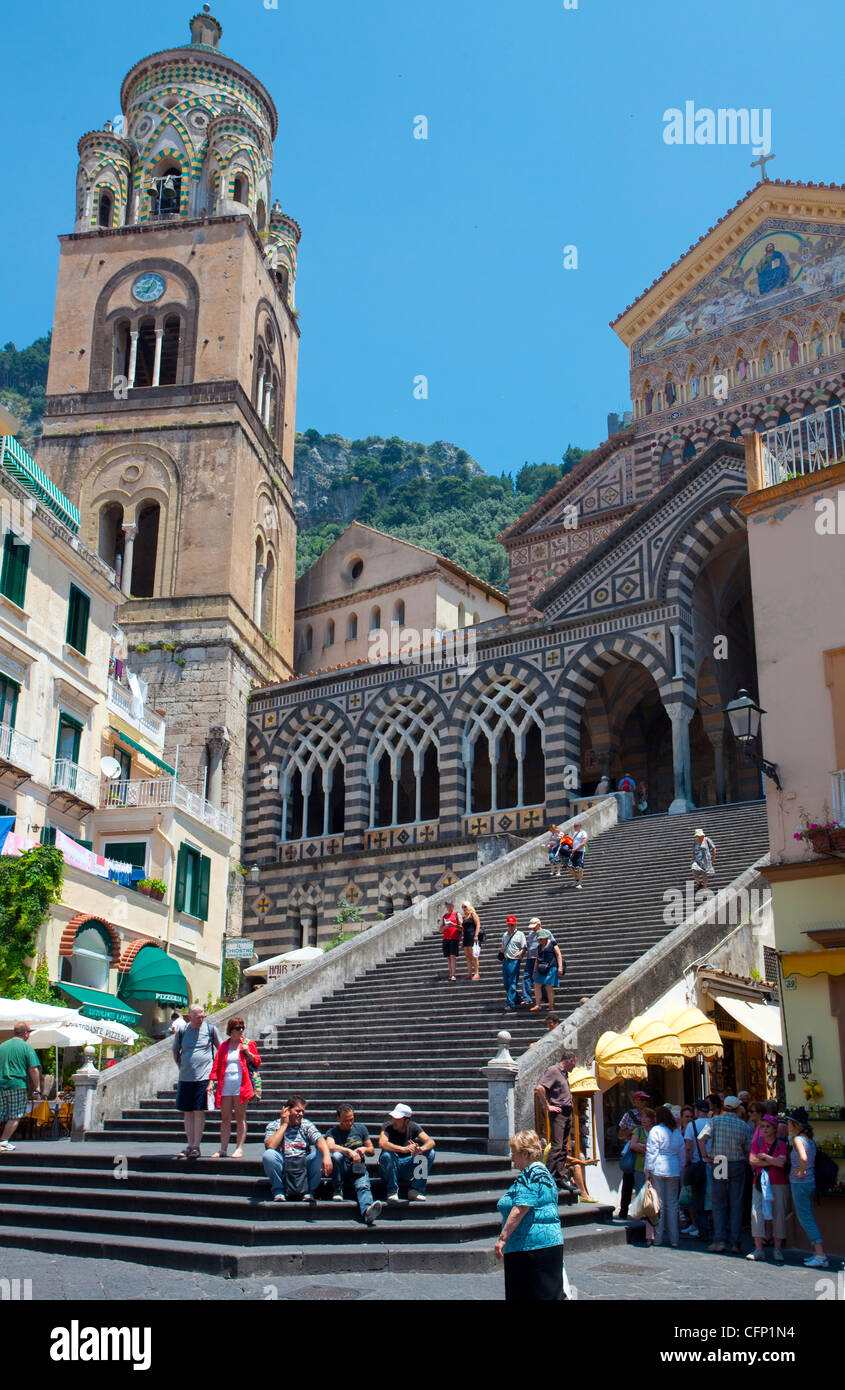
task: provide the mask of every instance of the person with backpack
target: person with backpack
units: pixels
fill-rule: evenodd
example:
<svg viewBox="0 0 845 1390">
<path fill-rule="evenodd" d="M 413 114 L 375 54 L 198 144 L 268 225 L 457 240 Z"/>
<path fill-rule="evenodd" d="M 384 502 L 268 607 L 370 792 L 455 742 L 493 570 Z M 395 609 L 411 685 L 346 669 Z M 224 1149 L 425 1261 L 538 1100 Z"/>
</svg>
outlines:
<svg viewBox="0 0 845 1390">
<path fill-rule="evenodd" d="M 214 1101 L 221 1114 L 220 1148 L 213 1158 L 227 1158 L 233 1111 L 235 1116 L 236 1146 L 233 1157 L 242 1159 L 247 1127 L 247 1106 L 256 1094 L 254 1079 L 262 1062 L 255 1043 L 245 1039 L 245 1023 L 241 1017 L 229 1019 L 227 1026 L 227 1039 L 219 1048 L 214 1059 L 208 1085 L 209 1096 L 214 1091 Z"/>
<path fill-rule="evenodd" d="M 806 1267 L 828 1269 L 828 1261 L 823 1249 L 822 1238 L 813 1211 L 813 1197 L 817 1190 L 816 1171 L 817 1147 L 806 1111 L 802 1106 L 786 1112 L 790 1146 L 789 1184 L 795 1216 L 813 1248 L 813 1255 L 803 1261 Z"/>
<path fill-rule="evenodd" d="M 208 1104 L 209 1081 L 216 1053 L 222 1042 L 218 1029 L 206 1021 L 205 1011 L 198 1003 L 189 1007 L 187 1027 L 174 1035 L 172 1051 L 179 1070 L 175 1107 L 183 1112 L 187 1146 L 176 1156 L 180 1159 L 200 1158 L 201 1144 Z"/>
<path fill-rule="evenodd" d="M 547 844 L 548 856 L 551 877 L 560 876 L 560 862 L 561 834 L 556 824 L 551 824 L 549 832 L 549 839 Z"/>
<path fill-rule="evenodd" d="M 559 947 L 549 931 L 540 926 L 539 921 L 536 932 L 537 952 L 534 963 L 533 981 L 534 999 L 532 1011 L 541 1009 L 543 990 L 547 991 L 546 1008 L 550 1010 L 554 1008 L 554 993 L 564 973 L 565 968 Z"/>
<path fill-rule="evenodd" d="M 777 1138 L 777 1118 L 763 1114 L 752 1138 L 749 1160 L 753 1177 L 751 1216 L 751 1228 L 755 1249 L 745 1258 L 758 1261 L 765 1260 L 765 1241 L 772 1237 L 774 1245 L 773 1257 L 776 1264 L 784 1264 L 783 1247 L 785 1243 L 789 1185 L 786 1169 L 789 1163 L 789 1154 L 786 1142 Z"/>
</svg>

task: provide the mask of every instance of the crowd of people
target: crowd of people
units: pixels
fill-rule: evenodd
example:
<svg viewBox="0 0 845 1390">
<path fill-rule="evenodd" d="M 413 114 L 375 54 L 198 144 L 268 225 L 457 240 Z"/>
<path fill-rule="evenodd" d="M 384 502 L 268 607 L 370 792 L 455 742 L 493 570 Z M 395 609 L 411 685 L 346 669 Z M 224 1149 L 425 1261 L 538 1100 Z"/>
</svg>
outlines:
<svg viewBox="0 0 845 1390">
<path fill-rule="evenodd" d="M 753 1101 L 747 1091 L 738 1096 L 713 1093 L 687 1106 L 652 1105 L 652 1097 L 640 1090 L 619 1124 L 618 1135 L 624 1146 L 620 1162 L 623 1173 L 619 1216 L 626 1219 L 633 1196 L 650 1181 L 658 1194 L 659 1212 L 656 1226 L 646 1220 L 646 1246 L 667 1242 L 677 1249 L 682 1236 L 706 1242 L 709 1252 L 740 1254 L 744 1227 L 750 1226 L 754 1248 L 745 1258 L 754 1261 L 766 1260 L 769 1246 L 775 1263 L 783 1264 L 789 1203 L 814 1252 L 803 1262 L 812 1269 L 829 1267 L 813 1210 L 817 1147 L 806 1111 L 801 1106 L 779 1114 L 776 1101 Z"/>
</svg>

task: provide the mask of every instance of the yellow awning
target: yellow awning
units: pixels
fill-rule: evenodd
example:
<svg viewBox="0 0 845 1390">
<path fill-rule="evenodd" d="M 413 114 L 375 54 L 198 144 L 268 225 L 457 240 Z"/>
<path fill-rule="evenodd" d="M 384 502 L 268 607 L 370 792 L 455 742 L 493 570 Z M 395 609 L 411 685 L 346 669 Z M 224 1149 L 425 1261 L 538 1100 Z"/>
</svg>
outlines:
<svg viewBox="0 0 845 1390">
<path fill-rule="evenodd" d="M 782 971 L 784 976 L 796 974 L 805 977 L 813 977 L 820 974 L 839 976 L 845 974 L 845 948 L 830 950 L 823 949 L 811 951 L 784 953 L 782 957 Z"/>
<path fill-rule="evenodd" d="M 600 1089 L 599 1084 L 592 1072 L 586 1068 L 578 1066 L 573 1068 L 568 1077 L 571 1093 L 583 1095 L 597 1093 Z"/>
<path fill-rule="evenodd" d="M 665 1021 L 678 1038 L 684 1056 L 691 1058 L 699 1054 L 708 1058 L 723 1057 L 723 1048 L 720 1036 L 715 1025 L 702 1011 L 695 1007 L 688 1007 L 667 1014 Z"/>
<path fill-rule="evenodd" d="M 647 1079 L 648 1073 L 647 1066 L 641 1050 L 634 1042 L 630 1035 L 605 1032 L 599 1038 L 596 1044 L 595 1055 L 599 1077 L 607 1081 L 615 1081 L 622 1078 L 631 1079 Z"/>
<path fill-rule="evenodd" d="M 646 1019 L 638 1016 L 630 1023 L 629 1032 L 634 1042 L 642 1052 L 647 1064 L 655 1065 L 667 1069 L 683 1069 L 685 1057 L 678 1037 L 663 1019 Z"/>
</svg>

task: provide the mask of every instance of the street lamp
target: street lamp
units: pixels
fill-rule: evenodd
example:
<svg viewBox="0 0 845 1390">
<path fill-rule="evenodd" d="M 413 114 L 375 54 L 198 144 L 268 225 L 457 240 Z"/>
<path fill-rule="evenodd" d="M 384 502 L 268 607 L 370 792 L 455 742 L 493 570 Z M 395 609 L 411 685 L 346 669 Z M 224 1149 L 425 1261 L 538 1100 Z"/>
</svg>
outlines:
<svg viewBox="0 0 845 1390">
<path fill-rule="evenodd" d="M 255 863 L 249 870 L 249 876 L 250 882 L 253 887 L 257 886 L 260 880 L 260 867 Z"/>
<path fill-rule="evenodd" d="M 728 704 L 723 712 L 728 715 L 732 733 L 743 748 L 747 758 L 755 763 L 758 769 L 774 782 L 778 789 L 782 790 L 776 764 L 764 760 L 756 747 L 760 731 L 761 717 L 765 712 L 750 696 L 746 690 L 741 689 L 735 699 Z"/>
</svg>

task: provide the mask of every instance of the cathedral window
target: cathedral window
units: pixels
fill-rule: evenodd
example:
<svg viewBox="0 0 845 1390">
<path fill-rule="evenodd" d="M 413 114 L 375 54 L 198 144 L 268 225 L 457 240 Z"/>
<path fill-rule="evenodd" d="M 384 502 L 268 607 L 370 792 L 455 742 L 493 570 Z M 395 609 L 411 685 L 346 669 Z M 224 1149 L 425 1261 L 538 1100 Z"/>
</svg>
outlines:
<svg viewBox="0 0 845 1390">
<path fill-rule="evenodd" d="M 98 210 L 98 225 L 102 228 L 110 228 L 112 225 L 114 203 L 112 194 L 106 190 L 101 190 L 99 197 Z"/>
<path fill-rule="evenodd" d="M 491 685 L 479 698 L 466 723 L 463 741 L 463 759 L 466 776 L 466 814 L 541 804 L 545 798 L 544 732 L 536 693 L 515 677 L 503 677 Z"/>
<path fill-rule="evenodd" d="M 324 642 L 324 647 L 329 647 L 335 644 L 335 624 L 333 619 L 329 619 L 326 626 L 326 630 Z"/>
<path fill-rule="evenodd" d="M 136 388 L 153 386 L 154 380 L 154 372 L 156 361 L 156 326 L 155 321 L 152 317 L 141 320 L 138 330 L 137 351 L 135 365 L 134 380 L 130 383 Z"/>
<path fill-rule="evenodd" d="M 176 383 L 178 370 L 181 324 L 180 315 L 168 315 L 164 321 L 160 353 L 158 383 L 154 380 L 153 384 L 167 385 Z"/>
<path fill-rule="evenodd" d="M 275 617 L 275 561 L 272 552 L 268 552 L 266 558 L 266 565 L 263 583 L 261 609 L 260 625 L 262 632 L 272 634 Z"/>
<path fill-rule="evenodd" d="M 147 190 L 150 200 L 150 215 L 153 219 L 174 217 L 179 215 L 181 203 L 182 174 L 177 165 L 167 166 L 160 176 L 152 178 Z"/>
<path fill-rule="evenodd" d="M 344 833 L 345 769 L 342 745 L 345 735 L 344 730 L 328 717 L 322 716 L 310 721 L 301 728 L 291 741 L 282 773 L 282 840 L 289 840 Z"/>
<path fill-rule="evenodd" d="M 367 777 L 370 795 L 370 825 L 374 827 L 437 819 L 439 815 L 439 742 L 436 730 L 436 711 L 411 697 L 402 697 L 381 719 L 372 737 L 367 760 Z"/>
<path fill-rule="evenodd" d="M 119 502 L 111 502 L 101 508 L 99 516 L 99 528 L 98 551 L 100 557 L 108 565 L 117 571 L 121 568 L 123 552 L 123 508 Z"/>
<path fill-rule="evenodd" d="M 394 606 L 393 617 L 392 621 L 394 626 L 402 626 L 405 622 L 405 604 L 403 599 L 396 599 Z"/>
<path fill-rule="evenodd" d="M 233 201 L 247 206 L 249 202 L 249 187 L 248 180 L 242 175 L 236 175 L 233 184 Z"/>
<path fill-rule="evenodd" d="M 155 581 L 160 515 L 160 507 L 158 502 L 147 502 L 142 505 L 137 515 L 137 532 L 134 542 L 130 591 L 131 596 L 136 598 L 153 597 L 155 590 Z"/>
<path fill-rule="evenodd" d="M 374 606 L 371 611 L 369 629 L 371 633 L 379 631 L 381 627 L 381 610 L 379 606 Z"/>
<path fill-rule="evenodd" d="M 347 628 L 346 641 L 356 640 L 358 633 L 358 621 L 356 612 L 348 615 L 347 624 Z"/>
</svg>

